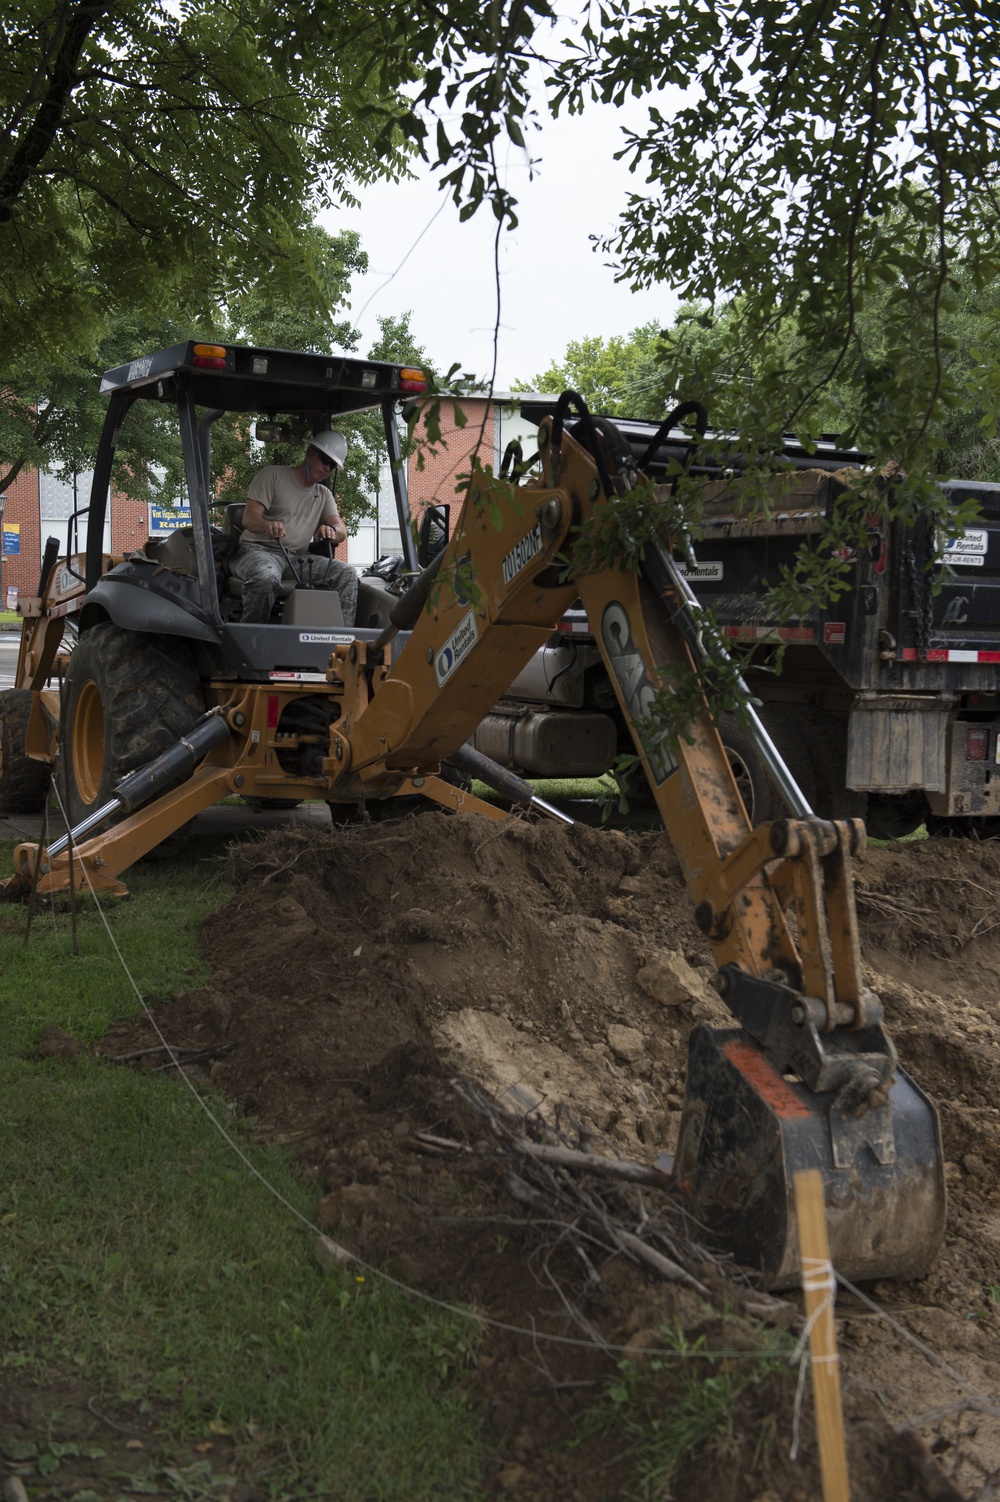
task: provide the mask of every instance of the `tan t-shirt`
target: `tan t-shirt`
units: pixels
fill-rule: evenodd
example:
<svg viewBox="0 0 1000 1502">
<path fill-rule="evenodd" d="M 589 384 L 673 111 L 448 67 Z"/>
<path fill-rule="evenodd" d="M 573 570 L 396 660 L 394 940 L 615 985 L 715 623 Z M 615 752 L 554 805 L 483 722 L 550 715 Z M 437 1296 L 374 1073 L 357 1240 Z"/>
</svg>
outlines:
<svg viewBox="0 0 1000 1502">
<path fill-rule="evenodd" d="M 281 541 L 287 551 L 306 552 L 323 517 L 332 517 L 336 510 L 332 492 L 324 485 L 316 483 L 303 487 L 298 484 L 292 469 L 286 466 L 268 466 L 255 475 L 248 488 L 248 498 L 262 504 L 269 519 L 281 521 L 285 529 L 285 536 Z M 280 551 L 279 541 L 244 529 L 240 539 L 241 543 L 251 543 Z"/>
</svg>

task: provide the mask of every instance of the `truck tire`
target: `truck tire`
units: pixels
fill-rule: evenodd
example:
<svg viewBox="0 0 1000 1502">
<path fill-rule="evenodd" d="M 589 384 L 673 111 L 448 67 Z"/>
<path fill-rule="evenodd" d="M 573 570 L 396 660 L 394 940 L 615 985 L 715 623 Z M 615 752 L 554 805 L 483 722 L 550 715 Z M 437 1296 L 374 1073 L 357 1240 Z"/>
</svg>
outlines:
<svg viewBox="0 0 1000 1502">
<path fill-rule="evenodd" d="M 74 825 L 109 799 L 113 785 L 125 774 L 147 764 L 185 734 L 205 710 L 204 694 L 188 645 L 178 638 L 166 639 L 101 623 L 84 634 L 71 656 L 64 683 L 56 782 L 60 798 L 68 795 L 70 816 Z"/>
<path fill-rule="evenodd" d="M 866 821 L 868 835 L 872 838 L 885 841 L 902 840 L 913 834 L 926 823 L 928 835 L 941 831 L 932 825 L 934 821 L 929 814 L 926 796 L 917 790 L 897 795 L 881 794 L 869 794 Z"/>
<path fill-rule="evenodd" d="M 48 794 L 50 770 L 47 764 L 30 759 L 25 752 L 25 739 L 33 696 L 29 689 L 11 689 L 0 693 L 0 816 L 38 813 L 44 806 Z"/>
<path fill-rule="evenodd" d="M 734 714 L 723 714 L 719 721 L 719 731 L 725 752 L 752 825 L 787 816 L 784 801 L 770 777 L 750 732 Z M 808 747 L 808 739 L 797 735 L 793 713 L 781 707 L 768 709 L 764 716 L 768 732 L 810 804 L 815 805 L 816 778 Z M 634 812 L 645 812 L 656 808 L 656 798 L 640 765 L 614 774 L 620 792 Z"/>
<path fill-rule="evenodd" d="M 768 773 L 765 763 L 749 731 L 735 715 L 723 714 L 719 721 L 719 731 L 728 760 L 752 826 L 786 817 L 788 813 L 784 800 Z M 768 733 L 810 805 L 815 804 L 815 778 L 808 750 L 795 734 L 793 714 L 780 708 L 767 710 L 762 716 Z"/>
<path fill-rule="evenodd" d="M 928 837 L 977 840 L 995 840 L 1000 838 L 1000 816 L 943 816 L 927 815 L 925 821 Z"/>
</svg>

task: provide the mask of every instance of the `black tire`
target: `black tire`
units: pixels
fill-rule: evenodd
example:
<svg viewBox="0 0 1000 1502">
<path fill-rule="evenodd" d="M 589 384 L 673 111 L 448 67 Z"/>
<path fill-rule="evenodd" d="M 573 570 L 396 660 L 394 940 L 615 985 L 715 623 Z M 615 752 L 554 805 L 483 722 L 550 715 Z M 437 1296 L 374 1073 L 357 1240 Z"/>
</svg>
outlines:
<svg viewBox="0 0 1000 1502">
<path fill-rule="evenodd" d="M 752 826 L 789 816 L 786 804 L 769 774 L 763 759 L 749 731 L 735 715 L 725 714 L 720 717 L 719 732 L 736 782 Z M 806 745 L 796 736 L 791 715 L 781 710 L 770 710 L 763 717 L 767 731 L 810 805 L 815 805 L 815 777 Z"/>
<path fill-rule="evenodd" d="M 84 634 L 71 656 L 64 684 L 56 784 L 61 798 L 68 796 L 71 820 L 75 824 L 109 800 L 113 785 L 127 773 L 147 764 L 175 743 L 206 710 L 200 680 L 186 642 L 125 630 L 104 622 Z"/>
<path fill-rule="evenodd" d="M 869 794 L 866 821 L 868 835 L 875 839 L 887 841 L 902 839 L 914 833 L 926 823 L 928 834 L 946 832 L 932 827 L 933 819 L 929 814 L 925 795 L 917 790 L 899 795 Z"/>
<path fill-rule="evenodd" d="M 0 815 L 32 814 L 44 809 L 48 793 L 50 770 L 47 764 L 30 759 L 25 752 L 25 739 L 33 696 L 30 690 L 12 689 L 0 693 Z"/>
<path fill-rule="evenodd" d="M 249 795 L 243 797 L 243 801 L 246 806 L 256 811 L 284 810 L 289 811 L 299 807 L 305 800 L 301 798 L 286 798 Z"/>
<path fill-rule="evenodd" d="M 1000 838 L 1000 816 L 941 816 L 929 815 L 920 823 L 925 823 L 928 837 L 978 840 L 995 840 Z"/>
</svg>

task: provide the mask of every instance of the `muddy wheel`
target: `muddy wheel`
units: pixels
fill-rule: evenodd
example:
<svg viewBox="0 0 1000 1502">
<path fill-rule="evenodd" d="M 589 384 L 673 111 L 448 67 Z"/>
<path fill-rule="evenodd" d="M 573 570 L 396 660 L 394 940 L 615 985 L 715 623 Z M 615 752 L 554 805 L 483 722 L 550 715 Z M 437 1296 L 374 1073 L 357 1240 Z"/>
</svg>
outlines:
<svg viewBox="0 0 1000 1502">
<path fill-rule="evenodd" d="M 40 811 L 45 805 L 49 784 L 49 766 L 30 759 L 25 752 L 25 738 L 32 701 L 32 692 L 24 689 L 11 689 L 0 694 L 0 815 L 30 814 Z"/>
<path fill-rule="evenodd" d="M 64 684 L 57 777 L 60 796 L 69 799 L 70 814 L 74 825 L 109 799 L 113 785 L 127 773 L 147 764 L 185 734 L 206 709 L 200 681 L 187 645 L 183 641 L 124 630 L 104 622 L 84 634 L 71 656 Z M 177 838 L 176 834 L 158 848 L 160 853 Z"/>
<path fill-rule="evenodd" d="M 763 759 L 750 733 L 735 716 L 726 714 L 720 717 L 719 731 L 729 763 L 752 825 L 786 817 L 788 812 L 783 799 L 767 770 Z M 767 730 L 809 804 L 815 803 L 815 779 L 808 752 L 796 737 L 790 716 L 781 710 L 771 710 L 764 715 Z"/>
</svg>

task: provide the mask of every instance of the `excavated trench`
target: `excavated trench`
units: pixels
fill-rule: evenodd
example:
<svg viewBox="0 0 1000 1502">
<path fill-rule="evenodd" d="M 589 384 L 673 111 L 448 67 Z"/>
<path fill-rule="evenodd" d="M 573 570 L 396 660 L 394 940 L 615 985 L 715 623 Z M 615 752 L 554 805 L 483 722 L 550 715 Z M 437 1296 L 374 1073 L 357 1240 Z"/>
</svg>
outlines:
<svg viewBox="0 0 1000 1502">
<path fill-rule="evenodd" d="M 584 1254 L 569 1214 L 517 1190 L 523 1182 L 451 1081 L 472 1077 L 500 1107 L 571 1122 L 578 1146 L 611 1140 L 625 1157 L 650 1164 L 677 1141 L 688 1032 L 696 1022 L 729 1022 L 666 835 L 490 822 L 431 813 L 324 834 L 290 829 L 232 852 L 238 892 L 203 929 L 213 984 L 170 1001 L 157 1016 L 171 1042 L 207 1053 L 211 1081 L 250 1121 L 256 1135 L 285 1143 L 316 1187 L 318 1223 L 343 1246 L 401 1280 L 537 1333 L 534 1340 L 486 1328 L 466 1383 L 492 1438 L 487 1491 L 525 1501 L 626 1496 L 634 1463 L 619 1432 L 580 1423 L 616 1370 L 601 1341 L 636 1356 L 665 1339 L 748 1355 L 646 1363 L 648 1414 L 656 1422 L 732 1371 L 729 1418 L 677 1466 L 669 1496 L 762 1502 L 820 1496 L 810 1401 L 807 1395 L 798 1460 L 789 1461 L 795 1381 L 785 1361 L 761 1357 L 796 1310 L 772 1311 L 758 1324 L 718 1281 L 705 1293 L 657 1278 L 614 1251 Z M 950 1205 L 946 1246 L 928 1278 L 865 1286 L 877 1309 L 841 1291 L 837 1306 L 854 1499 L 985 1497 L 1000 1466 L 1000 1420 L 992 1411 L 1000 1384 L 1000 997 L 1000 846 L 933 839 L 870 851 L 856 864 L 866 975 L 881 997 L 902 1062 L 940 1107 Z M 119 1025 L 103 1046 L 117 1057 L 150 1041 L 149 1023 L 138 1019 Z M 587 1328 L 596 1342 L 590 1350 L 546 1344 L 546 1333 L 578 1337 Z M 656 1215 L 661 1191 L 645 1188 L 628 1203 Z"/>
</svg>

